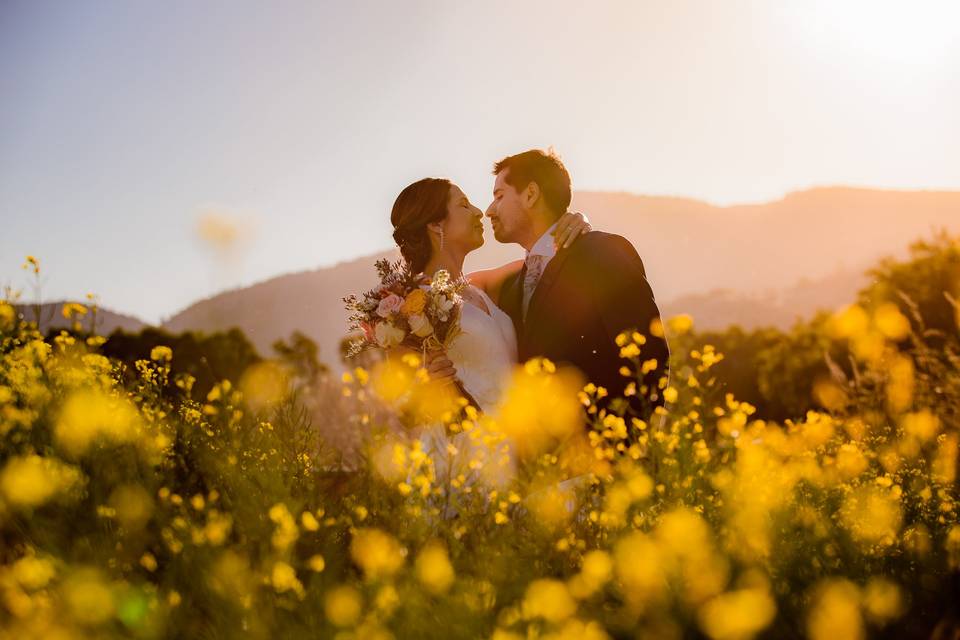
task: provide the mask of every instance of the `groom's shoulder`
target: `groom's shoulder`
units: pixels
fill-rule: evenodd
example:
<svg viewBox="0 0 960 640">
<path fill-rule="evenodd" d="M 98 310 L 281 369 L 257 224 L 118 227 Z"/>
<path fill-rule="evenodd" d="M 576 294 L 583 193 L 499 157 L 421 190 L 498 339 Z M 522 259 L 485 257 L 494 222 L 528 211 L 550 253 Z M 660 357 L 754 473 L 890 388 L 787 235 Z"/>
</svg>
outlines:
<svg viewBox="0 0 960 640">
<path fill-rule="evenodd" d="M 592 231 L 583 235 L 570 247 L 571 255 L 569 259 L 574 266 L 574 271 L 593 274 L 595 278 L 618 280 L 630 274 L 645 275 L 646 270 L 642 260 L 632 243 L 626 238 L 617 234 L 599 231 Z"/>
<path fill-rule="evenodd" d="M 575 250 L 583 258 L 593 257 L 597 259 L 607 259 L 616 255 L 626 252 L 636 255 L 636 251 L 631 242 L 624 237 L 617 234 L 594 230 L 583 235 L 570 247 L 571 251 Z"/>
</svg>

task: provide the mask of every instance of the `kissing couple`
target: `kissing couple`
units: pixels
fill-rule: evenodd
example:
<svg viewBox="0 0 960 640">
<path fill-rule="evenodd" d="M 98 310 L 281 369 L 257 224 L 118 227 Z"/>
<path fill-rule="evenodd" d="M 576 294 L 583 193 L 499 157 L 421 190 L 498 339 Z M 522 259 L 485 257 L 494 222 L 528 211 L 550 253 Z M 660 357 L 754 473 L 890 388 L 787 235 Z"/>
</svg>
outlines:
<svg viewBox="0 0 960 640">
<path fill-rule="evenodd" d="M 571 201 L 571 179 L 560 158 L 551 151 L 531 150 L 504 158 L 494 164 L 493 200 L 486 211 L 497 241 L 522 245 L 527 257 L 493 269 L 468 274 L 457 333 L 443 351 L 428 353 L 427 368 L 431 378 L 457 380 L 484 412 L 493 409 L 503 393 L 516 365 L 535 357 L 545 357 L 559 366 L 575 367 L 586 380 L 607 390 L 609 399 L 623 397 L 629 380 L 620 373 L 621 362 L 617 336 L 625 330 L 638 331 L 645 336 L 643 360 L 655 360 L 655 367 L 644 367 L 647 398 L 628 397 L 640 419 L 663 402 L 660 383 L 668 374 L 669 349 L 661 331 L 651 330 L 661 317 L 641 259 L 633 245 L 621 236 L 593 230 L 581 214 L 567 212 Z M 483 212 L 449 179 L 427 177 L 404 188 L 392 208 L 393 236 L 410 270 L 428 276 L 444 269 L 454 278 L 462 277 L 465 256 L 483 245 Z"/>
</svg>

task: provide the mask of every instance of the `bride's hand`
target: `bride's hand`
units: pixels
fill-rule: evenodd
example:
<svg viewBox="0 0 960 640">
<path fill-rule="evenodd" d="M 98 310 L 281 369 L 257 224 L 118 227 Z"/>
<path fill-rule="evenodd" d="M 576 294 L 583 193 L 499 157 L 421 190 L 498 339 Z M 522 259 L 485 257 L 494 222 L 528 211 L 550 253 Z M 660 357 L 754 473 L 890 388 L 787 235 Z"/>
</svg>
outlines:
<svg viewBox="0 0 960 640">
<path fill-rule="evenodd" d="M 426 353 L 426 360 L 425 364 L 427 372 L 432 380 L 448 382 L 453 382 L 456 375 L 456 370 L 446 354 L 445 350 L 428 350 Z"/>
<path fill-rule="evenodd" d="M 578 236 L 593 230 L 586 215 L 580 212 L 572 212 L 568 211 L 557 221 L 557 225 L 553 232 L 555 248 L 568 248 Z"/>
</svg>

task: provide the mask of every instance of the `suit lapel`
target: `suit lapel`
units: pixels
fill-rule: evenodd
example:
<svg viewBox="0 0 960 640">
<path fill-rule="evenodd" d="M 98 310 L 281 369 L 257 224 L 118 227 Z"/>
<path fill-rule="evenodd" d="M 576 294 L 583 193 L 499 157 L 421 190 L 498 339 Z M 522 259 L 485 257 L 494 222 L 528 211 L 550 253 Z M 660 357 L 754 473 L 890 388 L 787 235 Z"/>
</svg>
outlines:
<svg viewBox="0 0 960 640">
<path fill-rule="evenodd" d="M 540 309 L 547 297 L 570 253 L 570 248 L 560 249 L 548 263 L 533 293 L 529 303 L 526 319 L 522 322 L 522 330 L 525 337 L 532 326 L 536 324 Z M 522 284 L 519 288 L 521 297 L 521 316 L 522 314 Z"/>
<path fill-rule="evenodd" d="M 522 284 L 526 269 L 525 265 L 519 273 L 509 279 L 505 282 L 501 291 L 501 306 L 512 319 L 518 340 L 521 338 L 523 329 L 522 304 L 522 297 L 523 293 Z"/>
</svg>

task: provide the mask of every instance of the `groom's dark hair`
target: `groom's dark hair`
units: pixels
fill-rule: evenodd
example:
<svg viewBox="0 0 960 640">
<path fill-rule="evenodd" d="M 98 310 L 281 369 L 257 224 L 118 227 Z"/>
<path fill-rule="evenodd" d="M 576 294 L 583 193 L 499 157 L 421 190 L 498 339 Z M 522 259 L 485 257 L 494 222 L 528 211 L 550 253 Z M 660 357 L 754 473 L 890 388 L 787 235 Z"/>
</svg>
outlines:
<svg viewBox="0 0 960 640">
<path fill-rule="evenodd" d="M 509 170 L 505 180 L 518 191 L 525 189 L 531 182 L 536 182 L 547 205 L 557 219 L 568 210 L 571 200 L 571 183 L 569 174 L 557 154 L 551 149 L 547 151 L 534 149 L 504 158 L 494 165 L 493 174 L 496 175 L 505 170 Z"/>
</svg>

